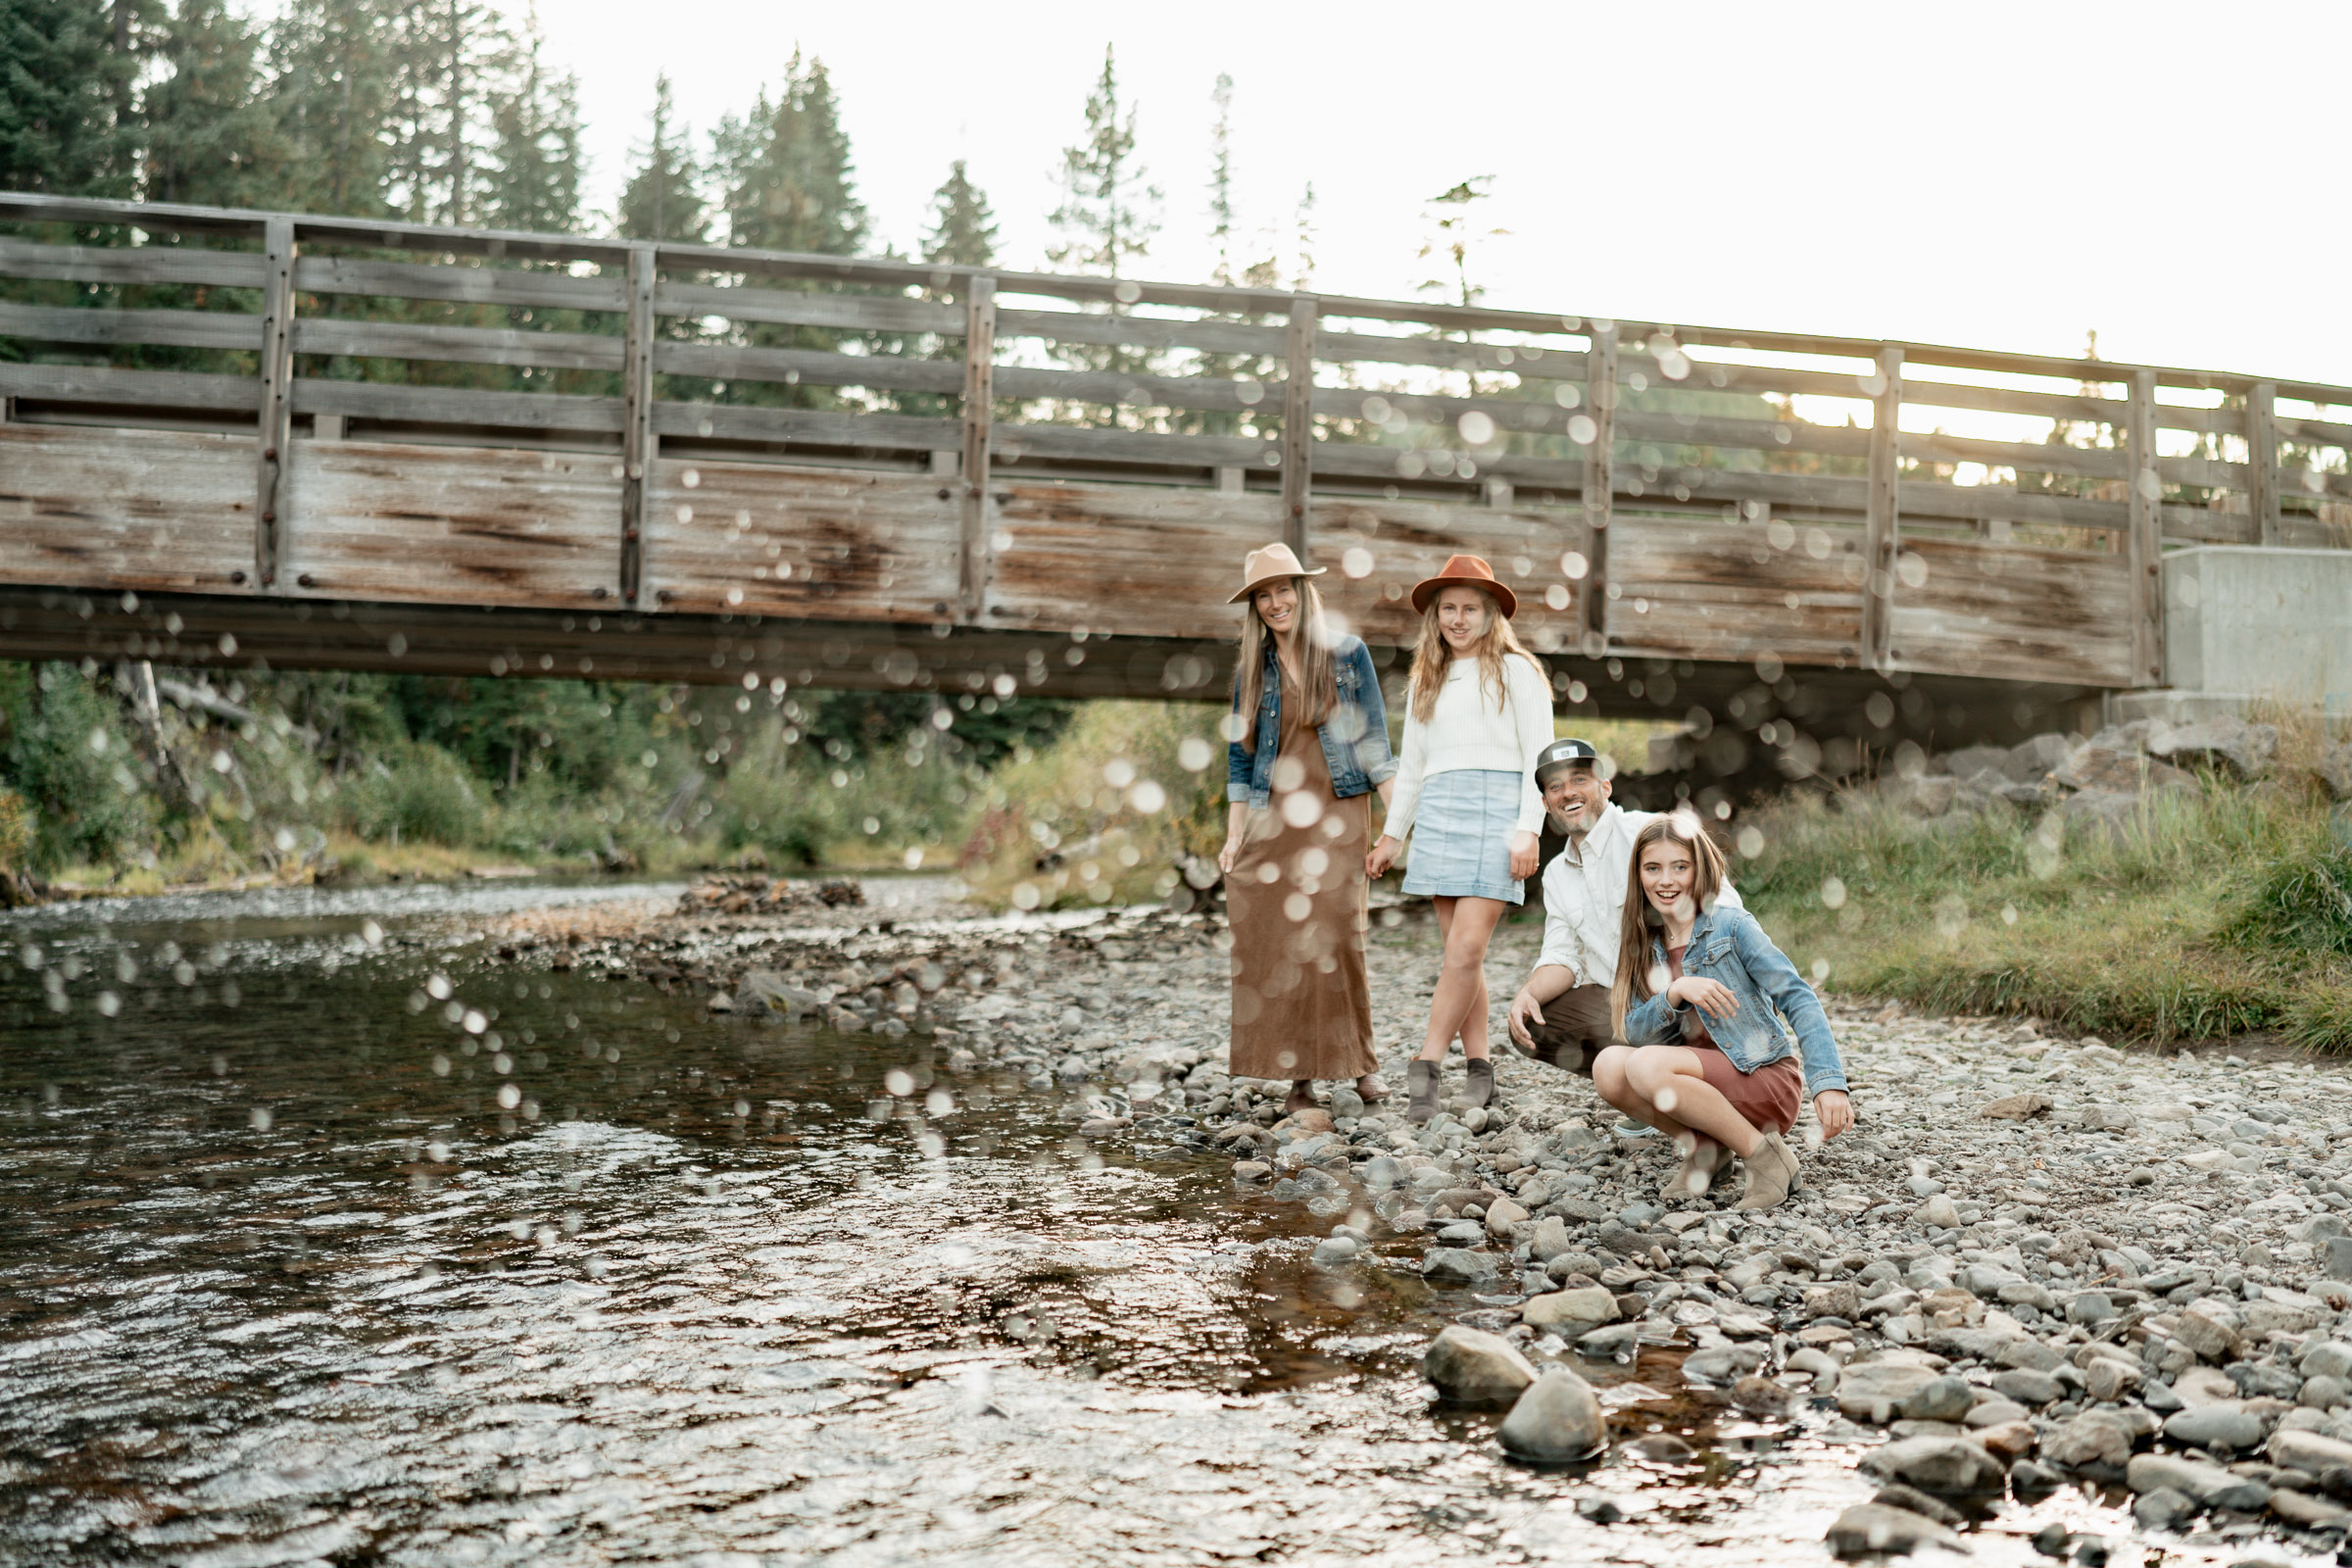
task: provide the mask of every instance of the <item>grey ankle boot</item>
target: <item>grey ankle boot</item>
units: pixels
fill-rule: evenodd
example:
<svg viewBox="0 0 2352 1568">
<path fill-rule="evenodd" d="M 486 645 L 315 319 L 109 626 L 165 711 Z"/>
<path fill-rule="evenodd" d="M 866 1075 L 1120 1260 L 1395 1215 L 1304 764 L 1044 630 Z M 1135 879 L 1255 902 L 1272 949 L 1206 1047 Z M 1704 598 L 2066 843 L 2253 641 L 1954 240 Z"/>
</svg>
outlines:
<svg viewBox="0 0 2352 1568">
<path fill-rule="evenodd" d="M 1494 1068 L 1490 1058 L 1470 1058 L 1466 1061 L 1464 1089 L 1458 1102 L 1465 1108 L 1482 1107 L 1490 1103 L 1494 1090 Z"/>
<path fill-rule="evenodd" d="M 1410 1097 L 1407 1111 L 1408 1120 L 1417 1124 L 1429 1122 L 1437 1112 L 1437 1098 L 1441 1071 L 1439 1063 L 1416 1058 L 1407 1065 L 1406 1082 Z"/>
</svg>

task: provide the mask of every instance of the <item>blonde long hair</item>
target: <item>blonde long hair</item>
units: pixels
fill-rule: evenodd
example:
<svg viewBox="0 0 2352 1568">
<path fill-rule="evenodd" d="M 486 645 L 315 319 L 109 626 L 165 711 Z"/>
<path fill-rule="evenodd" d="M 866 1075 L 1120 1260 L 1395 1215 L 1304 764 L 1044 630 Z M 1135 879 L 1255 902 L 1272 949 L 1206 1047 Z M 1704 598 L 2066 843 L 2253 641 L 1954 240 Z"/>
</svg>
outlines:
<svg viewBox="0 0 2352 1568">
<path fill-rule="evenodd" d="M 1691 895 L 1697 910 L 1712 911 L 1727 875 L 1724 856 L 1697 816 L 1686 808 L 1663 814 L 1643 826 L 1635 837 L 1621 920 L 1619 957 L 1610 998 L 1613 1036 L 1623 1040 L 1627 1014 L 1633 1003 L 1647 999 L 1661 989 L 1652 978 L 1651 938 L 1664 927 L 1664 917 L 1652 906 L 1642 886 L 1641 865 L 1645 848 L 1668 839 L 1690 850 L 1694 874 Z"/>
<path fill-rule="evenodd" d="M 1325 722 L 1336 700 L 1331 644 L 1320 596 L 1310 578 L 1299 576 L 1288 579 L 1298 591 L 1300 611 L 1297 635 L 1302 639 L 1299 678 L 1305 701 L 1305 721 L 1316 725 Z M 1243 720 L 1241 743 L 1246 752 L 1254 753 L 1256 742 L 1256 715 L 1263 698 L 1264 668 L 1269 633 L 1256 607 L 1254 591 L 1246 603 L 1246 616 L 1240 639 L 1236 710 Z"/>
<path fill-rule="evenodd" d="M 1410 673 L 1410 715 L 1426 725 L 1434 716 L 1435 707 L 1454 657 L 1438 620 L 1441 595 L 1433 596 L 1423 615 Z M 1494 598 L 1483 589 L 1474 589 L 1487 604 L 1486 625 L 1472 653 L 1479 662 L 1481 692 L 1491 688 L 1499 712 L 1507 700 L 1504 659 L 1512 655 L 1524 659 L 1548 682 L 1544 664 L 1522 644 Z"/>
</svg>

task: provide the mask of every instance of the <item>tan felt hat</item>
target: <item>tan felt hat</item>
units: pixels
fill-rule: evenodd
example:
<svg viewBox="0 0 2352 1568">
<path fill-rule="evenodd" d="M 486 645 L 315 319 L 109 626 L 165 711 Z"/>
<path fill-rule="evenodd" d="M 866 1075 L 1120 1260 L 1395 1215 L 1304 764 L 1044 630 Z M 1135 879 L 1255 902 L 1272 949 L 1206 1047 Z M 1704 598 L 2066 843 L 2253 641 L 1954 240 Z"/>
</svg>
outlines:
<svg viewBox="0 0 2352 1568">
<path fill-rule="evenodd" d="M 1431 600 L 1443 589 L 1451 586 L 1468 586 L 1483 590 L 1496 601 L 1505 619 L 1516 615 L 1516 598 L 1512 590 L 1496 581 L 1488 563 L 1475 555 L 1457 554 L 1448 558 L 1439 573 L 1416 584 L 1411 591 L 1410 602 L 1416 613 L 1425 613 Z"/>
<path fill-rule="evenodd" d="M 1250 552 L 1245 560 L 1245 586 L 1228 600 L 1230 605 L 1247 602 L 1254 591 L 1270 582 L 1282 579 L 1324 574 L 1327 568 L 1304 568 L 1287 543 L 1277 542 Z"/>
</svg>

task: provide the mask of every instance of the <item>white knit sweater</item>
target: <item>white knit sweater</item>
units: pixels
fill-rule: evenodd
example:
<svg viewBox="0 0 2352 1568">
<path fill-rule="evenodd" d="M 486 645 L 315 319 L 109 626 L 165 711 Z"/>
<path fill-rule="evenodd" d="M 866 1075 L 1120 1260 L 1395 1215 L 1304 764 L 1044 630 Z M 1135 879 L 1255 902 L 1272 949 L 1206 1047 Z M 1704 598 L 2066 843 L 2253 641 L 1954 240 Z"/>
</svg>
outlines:
<svg viewBox="0 0 2352 1568">
<path fill-rule="evenodd" d="M 1451 662 L 1429 722 L 1424 724 L 1407 710 L 1399 768 L 1383 832 L 1401 841 L 1411 827 L 1425 777 L 1457 769 L 1513 772 L 1521 778 L 1521 798 L 1514 830 L 1538 833 L 1543 819 L 1543 803 L 1531 772 L 1537 754 L 1554 738 L 1549 685 L 1530 661 L 1513 655 L 1504 657 L 1505 700 L 1497 710 L 1491 686 L 1482 689 L 1478 660 L 1458 657 Z"/>
</svg>

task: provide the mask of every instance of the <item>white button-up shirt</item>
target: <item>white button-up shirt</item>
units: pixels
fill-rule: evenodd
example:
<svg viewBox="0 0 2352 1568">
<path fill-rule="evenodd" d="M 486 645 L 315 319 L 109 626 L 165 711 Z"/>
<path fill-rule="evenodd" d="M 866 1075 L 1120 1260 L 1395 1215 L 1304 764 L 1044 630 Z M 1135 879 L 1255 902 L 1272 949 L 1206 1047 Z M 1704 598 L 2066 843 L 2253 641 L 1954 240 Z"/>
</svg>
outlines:
<svg viewBox="0 0 2352 1568">
<path fill-rule="evenodd" d="M 1543 880 L 1546 926 L 1537 964 L 1568 967 L 1578 985 L 1613 983 L 1618 960 L 1624 902 L 1628 894 L 1634 840 L 1659 813 L 1624 810 L 1612 804 L 1606 807 L 1580 845 L 1573 840 L 1547 864 Z M 1718 903 L 1735 907 L 1744 906 L 1728 880 L 1720 891 Z"/>
</svg>

